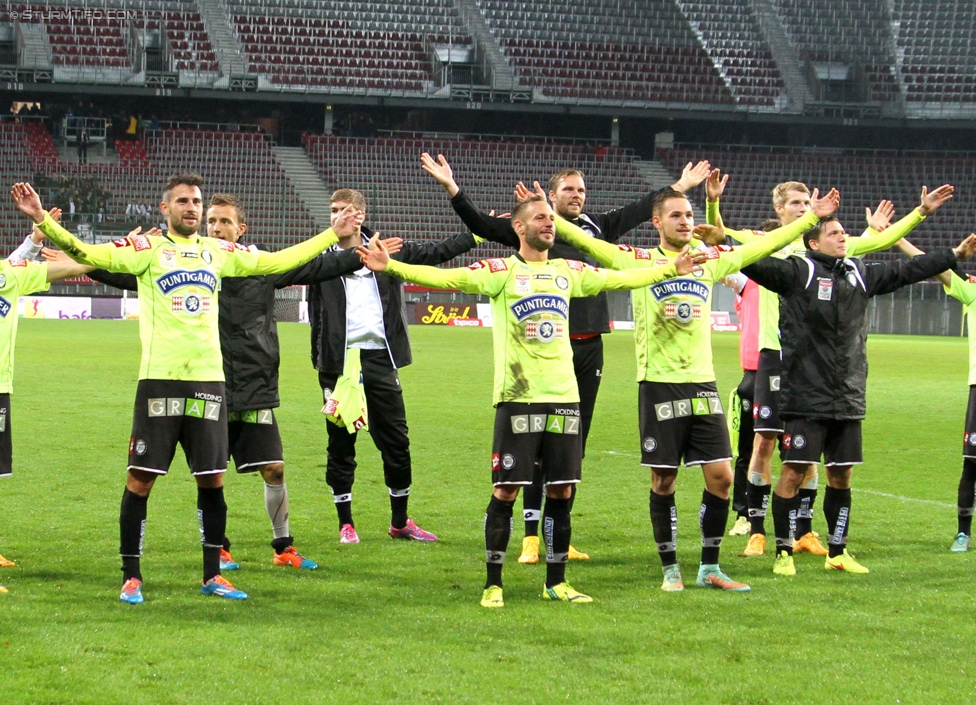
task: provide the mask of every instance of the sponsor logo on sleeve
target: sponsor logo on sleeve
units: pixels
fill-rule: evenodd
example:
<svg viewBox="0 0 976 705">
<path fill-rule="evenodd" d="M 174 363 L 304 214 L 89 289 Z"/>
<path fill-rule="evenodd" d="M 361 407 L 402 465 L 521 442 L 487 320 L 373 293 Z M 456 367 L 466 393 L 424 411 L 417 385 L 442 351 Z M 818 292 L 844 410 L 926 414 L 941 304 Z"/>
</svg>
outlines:
<svg viewBox="0 0 976 705">
<path fill-rule="evenodd" d="M 146 235 L 135 235 L 129 237 L 133 246 L 136 251 L 142 251 L 150 249 L 152 246 L 150 241 Z"/>
<path fill-rule="evenodd" d="M 487 266 L 491 272 L 496 273 L 494 272 L 508 271 L 508 266 L 504 259 L 493 258 L 485 261 Z"/>
<path fill-rule="evenodd" d="M 27 267 L 29 263 L 25 260 L 18 260 L 12 261 L 8 260 L 9 265 L 12 267 Z"/>
<path fill-rule="evenodd" d="M 224 240 L 217 239 L 216 241 L 220 249 L 226 251 L 231 252 L 235 250 L 235 244 L 228 241 Z"/>
<path fill-rule="evenodd" d="M 970 274 L 968 276 L 968 282 L 971 283 L 976 283 L 976 275 Z"/>
<path fill-rule="evenodd" d="M 581 261 L 569 259 L 570 260 L 565 260 L 568 267 L 576 271 L 584 271 L 584 265 Z"/>
</svg>

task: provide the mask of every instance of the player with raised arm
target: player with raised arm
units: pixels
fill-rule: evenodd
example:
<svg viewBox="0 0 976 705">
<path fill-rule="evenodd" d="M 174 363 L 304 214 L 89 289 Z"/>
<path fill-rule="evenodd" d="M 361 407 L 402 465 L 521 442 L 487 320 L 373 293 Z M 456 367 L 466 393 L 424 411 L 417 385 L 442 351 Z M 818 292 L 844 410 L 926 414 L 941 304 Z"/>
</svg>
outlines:
<svg viewBox="0 0 976 705">
<path fill-rule="evenodd" d="M 573 350 L 573 364 L 579 390 L 583 458 L 603 370 L 604 355 L 602 335 L 610 333 L 610 317 L 607 295 L 601 292 L 593 297 L 571 299 L 569 339 Z M 549 182 L 549 200 L 557 215 L 597 239 L 614 243 L 628 232 L 651 218 L 655 190 L 628 205 L 603 213 L 585 211 L 587 193 L 583 171 L 567 168 L 553 175 Z M 472 232 L 486 239 L 518 249 L 521 244 L 511 221 L 506 218 L 495 218 L 477 208 L 454 180 L 452 168 L 442 154 L 435 158 L 424 152 L 421 156 L 422 168 L 444 187 L 458 216 Z M 532 564 L 539 562 L 538 530 L 543 494 L 541 475 L 537 471 L 537 479 L 523 490 L 523 512 L 525 531 L 519 563 Z M 709 162 L 686 165 L 680 178 L 670 188 L 685 192 L 699 185 L 710 172 Z M 595 262 L 557 237 L 553 246 L 552 257 L 586 261 L 593 266 Z M 570 560 L 585 560 L 590 557 L 571 546 L 569 552 Z M 531 195 L 523 186 L 515 195 L 519 202 Z M 571 510 L 575 499 L 575 485 L 570 502 Z"/>
<path fill-rule="evenodd" d="M 50 263 L 32 261 L 18 248 L 8 259 L 0 260 L 0 478 L 12 475 L 12 417 L 11 400 L 14 365 L 14 352 L 19 320 L 19 297 L 48 290 L 50 283 L 68 277 L 84 274 L 85 268 L 70 260 Z M 16 563 L 0 555 L 0 567 L 14 567 Z M 52 216 L 60 217 L 60 209 L 52 209 Z M 0 592 L 7 592 L 6 588 L 0 585 Z"/>
<path fill-rule="evenodd" d="M 967 311 L 970 360 L 969 371 L 969 396 L 965 422 L 963 450 L 963 467 L 957 491 L 957 533 L 950 547 L 950 552 L 967 552 L 971 546 L 972 523 L 976 501 L 976 278 L 972 275 L 965 276 L 955 267 L 937 275 L 948 294 L 961 302 Z M 926 254 L 907 240 L 903 239 L 895 245 L 910 258 Z"/>
<path fill-rule="evenodd" d="M 512 214 L 512 224 L 522 243 L 517 254 L 504 259 L 483 260 L 466 268 L 446 269 L 407 265 L 387 258 L 383 252 L 360 251 L 366 266 L 424 285 L 487 295 L 492 298 L 495 371 L 493 402 L 496 408 L 491 469 L 494 488 L 485 519 L 487 577 L 481 603 L 488 608 L 503 607 L 502 569 L 510 536 L 513 507 L 520 489 L 532 484 L 535 464 L 539 463 L 545 476 L 546 500 L 542 523 L 548 564 L 543 599 L 590 603 L 591 599 L 566 583 L 565 568 L 571 536 L 569 501 L 572 485 L 579 483 L 582 450 L 579 396 L 572 365 L 572 349 L 569 339 L 569 299 L 574 296 L 592 296 L 603 290 L 645 287 L 681 273 L 689 273 L 695 261 L 686 251 L 655 269 L 629 272 L 602 271 L 579 261 L 547 258 L 555 238 L 554 212 L 542 196 L 535 196 L 518 204 Z M 581 239 L 590 237 L 566 222 L 562 229 L 576 231 Z"/>
<path fill-rule="evenodd" d="M 672 593 L 685 588 L 677 561 L 677 515 L 674 496 L 678 466 L 701 466 L 705 481 L 700 514 L 702 549 L 697 585 L 731 591 L 748 591 L 750 586 L 730 579 L 720 568 L 718 559 L 729 511 L 729 490 L 732 483 L 731 448 L 712 363 L 710 315 L 713 283 L 782 248 L 837 208 L 840 196 L 834 189 L 821 199 L 814 192 L 813 209 L 791 225 L 777 229 L 743 248 L 708 247 L 709 260 L 691 275 L 633 292 L 633 299 L 638 369 L 640 431 L 643 465 L 651 468 L 650 517 L 664 575 L 662 589 Z M 656 197 L 652 222 L 660 235 L 660 245 L 652 250 L 615 245 L 577 236 L 576 230 L 558 231 L 566 241 L 613 269 L 643 268 L 668 263 L 689 243 L 696 229 L 691 204 L 682 192 L 666 191 Z"/>
<path fill-rule="evenodd" d="M 779 415 L 779 405 L 782 359 L 779 325 L 779 296 L 760 287 L 759 304 L 759 338 L 760 354 L 753 399 L 754 446 L 748 472 L 747 500 L 751 527 L 749 540 L 742 556 L 764 555 L 766 542 L 764 523 L 771 490 L 771 459 L 784 425 Z M 920 206 L 891 226 L 887 227 L 894 212 L 891 202 L 882 200 L 874 213 L 866 208 L 869 227 L 862 236 L 848 240 L 849 255 L 856 256 L 887 249 L 953 196 L 953 186 L 944 185 L 930 192 L 923 185 Z M 801 488 L 794 551 L 826 556 L 828 552 L 812 528 L 813 507 L 817 496 L 818 474 L 817 465 L 809 468 Z M 811 208 L 809 189 L 801 182 L 789 181 L 777 185 L 772 192 L 773 206 L 781 225 L 790 225 Z M 721 223 L 719 204 L 729 177 L 714 169 L 706 181 L 706 216 L 709 223 Z M 748 243 L 762 237 L 762 232 L 725 229 L 727 236 L 736 242 Z M 801 237 L 773 256 L 803 255 L 806 250 Z"/>
<path fill-rule="evenodd" d="M 971 256 L 976 248 L 976 235 L 971 236 L 954 250 L 945 247 L 936 254 L 883 264 L 867 265 L 849 257 L 849 238 L 837 218 L 827 218 L 803 235 L 807 250 L 803 257 L 771 258 L 744 269 L 744 274 L 783 298 L 779 322 L 783 347 L 783 370 L 779 411 L 785 422 L 782 472 L 771 499 L 777 552 L 773 573 L 787 576 L 794 575 L 793 542 L 800 500 L 798 490 L 808 472 L 823 456 L 828 479 L 823 508 L 828 527 L 826 569 L 861 574 L 870 572 L 846 550 L 851 510 L 851 479 L 853 466 L 863 462 L 861 424 L 864 417 L 867 368 L 865 324 L 869 299 L 935 275 L 953 266 L 957 260 Z"/>
<path fill-rule="evenodd" d="M 227 509 L 223 494 L 223 477 L 228 457 L 227 418 L 224 379 L 218 329 L 218 286 L 221 277 L 279 273 L 303 264 L 338 240 L 339 225 L 290 248 L 272 254 L 213 238 L 202 238 L 197 234 L 202 215 L 201 177 L 185 173 L 171 177 L 166 183 L 160 208 L 167 221 L 167 232 L 159 236 L 138 235 L 101 245 L 87 245 L 52 220 L 31 185 L 17 182 L 11 192 L 16 204 L 52 242 L 78 263 L 136 275 L 142 310 L 140 321 L 142 356 L 129 452 L 128 475 L 120 511 L 120 548 L 124 584 L 119 600 L 135 605 L 143 602 L 140 562 L 148 497 L 157 477 L 167 473 L 179 442 L 198 487 L 198 510 L 203 548 L 203 594 L 239 599 L 248 597 L 220 575 L 220 553 L 225 532 Z M 351 210 L 343 225 L 351 226 Z"/>
</svg>

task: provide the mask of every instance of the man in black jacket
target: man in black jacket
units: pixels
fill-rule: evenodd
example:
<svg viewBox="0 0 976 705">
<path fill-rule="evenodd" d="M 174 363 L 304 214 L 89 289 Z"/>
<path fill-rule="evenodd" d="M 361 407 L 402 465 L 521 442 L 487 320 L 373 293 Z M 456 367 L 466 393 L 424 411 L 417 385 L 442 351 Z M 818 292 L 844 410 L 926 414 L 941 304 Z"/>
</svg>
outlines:
<svg viewBox="0 0 976 705">
<path fill-rule="evenodd" d="M 825 569 L 859 573 L 870 572 L 849 554 L 846 547 L 851 503 L 851 477 L 853 465 L 862 463 L 861 422 L 865 415 L 865 395 L 867 371 L 865 319 L 869 299 L 935 275 L 976 252 L 976 236 L 967 237 L 954 251 L 946 248 L 909 260 L 869 266 L 847 256 L 847 234 L 839 221 L 831 216 L 803 235 L 807 251 L 805 257 L 768 258 L 741 270 L 752 280 L 781 296 L 780 327 L 783 352 L 780 409 L 785 424 L 782 472 L 773 495 L 772 505 L 777 551 L 773 573 L 794 576 L 793 541 L 799 502 L 798 490 L 810 466 L 819 462 L 823 454 L 829 482 L 822 504 L 829 531 Z"/>
<path fill-rule="evenodd" d="M 428 542 L 438 540 L 434 534 L 419 527 L 408 517 L 407 510 L 412 474 L 407 424 L 398 370 L 412 362 L 400 280 L 359 266 L 344 276 L 320 283 L 309 290 L 309 315 L 312 326 L 312 362 L 318 372 L 324 398 L 327 402 L 343 372 L 348 348 L 359 348 L 364 393 L 369 414 L 369 432 L 382 457 L 386 484 L 389 490 L 392 516 L 389 533 L 392 537 Z M 354 481 L 357 434 L 327 421 L 329 439 L 326 480 L 332 490 L 339 519 L 341 543 L 359 543 L 352 515 L 352 488 Z M 366 215 L 366 203 L 361 193 L 351 189 L 339 189 L 331 195 L 331 213 L 334 221 L 351 205 L 357 214 L 357 227 L 352 235 L 341 237 L 334 250 L 321 254 L 318 259 L 355 256 L 356 248 L 372 239 L 373 232 L 362 226 Z M 431 243 L 405 242 L 394 258 L 407 263 L 433 265 L 442 264 L 476 246 L 475 236 L 465 233 Z"/>
<path fill-rule="evenodd" d="M 289 498 L 284 476 L 282 443 L 274 409 L 280 406 L 278 389 L 279 345 L 274 314 L 275 290 L 298 284 L 314 284 L 358 269 L 361 265 L 357 255 L 320 257 L 292 271 L 276 275 L 261 275 L 223 279 L 218 300 L 218 323 L 227 401 L 229 446 L 238 473 L 260 472 L 264 480 L 264 497 L 273 532 L 274 565 L 316 570 L 317 564 L 301 555 L 294 547 L 289 524 Z M 206 222 L 208 236 L 238 244 L 247 229 L 245 209 L 236 197 L 226 194 L 214 194 L 210 200 Z M 137 291 L 136 276 L 96 270 L 89 273 L 91 278 L 121 289 Z M 356 227 L 351 209 L 341 218 L 332 218 L 337 234 L 351 234 Z M 240 567 L 230 554 L 230 542 L 225 535 L 220 558 L 221 571 L 234 570 Z M 388 242 L 395 250 L 400 244 Z"/>
<path fill-rule="evenodd" d="M 583 457 L 602 375 L 603 361 L 603 335 L 610 332 L 610 316 L 606 292 L 593 297 L 571 299 L 569 321 L 575 373 L 579 390 Z M 614 243 L 630 230 L 651 219 L 655 191 L 621 208 L 602 213 L 584 213 L 586 190 L 583 171 L 567 168 L 550 177 L 548 197 L 556 214 L 598 239 Z M 519 239 L 509 219 L 492 216 L 479 210 L 454 181 L 452 169 L 442 154 L 435 159 L 425 152 L 421 156 L 422 168 L 444 187 L 458 216 L 473 233 L 488 240 L 519 249 Z M 542 474 L 537 472 L 532 486 L 523 489 L 523 511 L 525 531 L 519 563 L 534 564 L 539 560 L 538 524 L 540 520 L 543 494 Z M 700 184 L 710 174 L 709 162 L 689 163 L 672 189 L 684 192 Z M 598 267 L 596 262 L 557 237 L 549 255 L 553 258 L 576 259 Z M 569 560 L 586 560 L 590 557 L 570 545 Z M 523 188 L 520 201 L 530 194 Z M 575 499 L 575 484 L 569 507 Z"/>
</svg>

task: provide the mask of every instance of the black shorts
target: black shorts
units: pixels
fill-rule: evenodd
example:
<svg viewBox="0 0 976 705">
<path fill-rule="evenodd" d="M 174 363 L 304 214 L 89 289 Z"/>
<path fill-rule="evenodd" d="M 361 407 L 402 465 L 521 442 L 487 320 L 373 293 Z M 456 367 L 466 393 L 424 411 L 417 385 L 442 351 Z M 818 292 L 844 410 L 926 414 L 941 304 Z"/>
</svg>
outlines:
<svg viewBox="0 0 976 705">
<path fill-rule="evenodd" d="M 167 473 L 174 456 L 177 443 L 182 446 L 189 467 L 193 475 L 223 473 L 227 468 L 228 446 L 226 402 L 223 382 L 193 382 L 170 380 L 140 380 L 138 384 L 130 442 L 128 468 L 162 475 Z"/>
<path fill-rule="evenodd" d="M 976 459 L 976 385 L 971 385 L 970 389 L 968 406 L 966 415 L 963 454 L 964 458 Z M 6 442 L 9 448 L 9 438 Z"/>
<path fill-rule="evenodd" d="M 685 466 L 691 466 L 730 460 L 732 455 L 725 417 L 715 382 L 675 384 L 645 381 L 639 383 L 639 418 L 642 454 L 641 465 L 659 468 L 678 468 L 684 460 Z"/>
<path fill-rule="evenodd" d="M 784 431 L 784 422 L 780 419 L 779 410 L 780 384 L 782 368 L 782 361 L 780 351 L 764 349 L 760 353 L 753 399 L 753 423 L 754 431 L 781 433 Z"/>
<path fill-rule="evenodd" d="M 532 485 L 535 462 L 540 462 L 545 484 L 571 484 L 580 482 L 582 450 L 581 422 L 578 403 L 531 403 L 503 402 L 496 407 L 492 459 L 492 485 Z"/>
<path fill-rule="evenodd" d="M 0 394 L 0 477 L 12 474 L 12 456 L 11 423 L 10 404 L 11 398 L 9 393 Z"/>
<path fill-rule="evenodd" d="M 781 453 L 783 463 L 818 464 L 822 455 L 826 466 L 853 465 L 863 463 L 861 420 L 801 419 L 786 420 Z"/>
<path fill-rule="evenodd" d="M 254 472 L 262 466 L 275 463 L 283 463 L 283 453 L 280 432 L 273 409 L 261 409 L 235 412 L 228 412 L 228 438 L 231 456 L 234 460 L 237 473 Z"/>
</svg>

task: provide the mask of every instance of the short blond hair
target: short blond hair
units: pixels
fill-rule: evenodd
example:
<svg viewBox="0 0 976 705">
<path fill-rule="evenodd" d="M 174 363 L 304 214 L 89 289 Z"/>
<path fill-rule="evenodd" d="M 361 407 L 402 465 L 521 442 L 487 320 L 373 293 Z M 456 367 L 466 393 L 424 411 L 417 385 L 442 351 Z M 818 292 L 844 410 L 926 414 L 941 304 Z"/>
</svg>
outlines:
<svg viewBox="0 0 976 705">
<path fill-rule="evenodd" d="M 338 189 L 331 194 L 330 203 L 341 202 L 351 204 L 357 210 L 366 212 L 366 204 L 365 199 L 361 192 L 353 189 Z"/>
<path fill-rule="evenodd" d="M 801 182 L 795 181 L 788 181 L 779 184 L 772 189 L 772 200 L 774 209 L 785 205 L 786 201 L 786 194 L 790 191 L 797 191 L 809 195 L 810 192 L 807 186 Z"/>
</svg>

